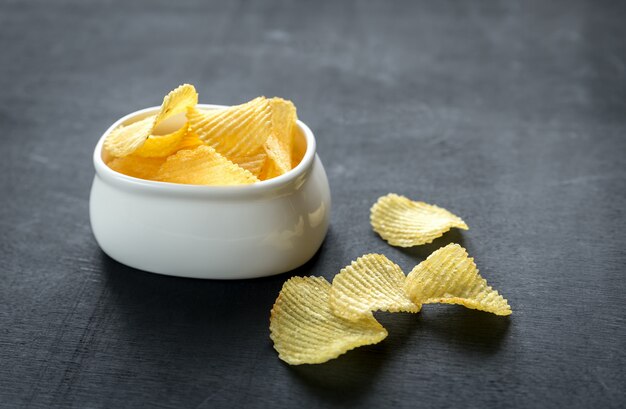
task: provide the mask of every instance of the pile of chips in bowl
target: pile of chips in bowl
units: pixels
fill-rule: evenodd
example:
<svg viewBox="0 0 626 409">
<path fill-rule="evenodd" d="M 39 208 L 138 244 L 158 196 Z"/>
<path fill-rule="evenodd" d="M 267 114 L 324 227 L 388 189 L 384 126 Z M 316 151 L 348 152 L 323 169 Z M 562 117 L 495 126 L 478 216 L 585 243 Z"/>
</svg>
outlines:
<svg viewBox="0 0 626 409">
<path fill-rule="evenodd" d="M 292 102 L 281 98 L 258 97 L 244 104 L 221 109 L 203 110 L 197 108 L 198 94 L 193 85 L 183 84 L 172 91 L 165 97 L 159 111 L 155 114 L 112 130 L 105 140 L 103 157 L 109 168 L 132 177 L 162 182 L 202 185 L 245 185 L 277 177 L 289 171 L 299 163 L 303 154 L 294 143 L 297 118 L 296 108 Z M 164 133 L 159 132 L 176 120 L 180 120 L 180 116 L 185 117 L 181 126 Z"/>
</svg>

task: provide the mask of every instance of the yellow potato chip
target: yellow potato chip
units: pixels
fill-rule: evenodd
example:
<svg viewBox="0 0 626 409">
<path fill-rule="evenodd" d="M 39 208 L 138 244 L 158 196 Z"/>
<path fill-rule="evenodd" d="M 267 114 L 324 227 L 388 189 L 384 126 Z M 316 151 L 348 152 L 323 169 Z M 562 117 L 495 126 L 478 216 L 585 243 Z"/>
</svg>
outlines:
<svg viewBox="0 0 626 409">
<path fill-rule="evenodd" d="M 372 316 L 372 312 L 377 310 L 393 312 L 418 312 L 421 308 L 412 302 L 405 293 L 404 287 L 406 278 L 400 267 L 383 255 L 375 254 L 368 254 L 359 258 L 343 269 L 334 277 L 330 294 L 330 305 L 333 312 L 337 315 L 349 320 L 357 320 L 367 316 Z"/>
<path fill-rule="evenodd" d="M 118 127 L 109 134 L 104 142 L 104 147 L 110 155 L 117 157 L 123 157 L 132 153 L 144 144 L 154 126 L 156 115 L 153 115 L 128 125 Z"/>
<path fill-rule="evenodd" d="M 272 132 L 271 113 L 270 102 L 264 97 L 259 97 L 251 101 L 241 105 L 211 112 L 205 112 L 195 109 L 188 109 L 187 116 L 191 130 L 196 133 L 201 140 L 231 161 L 238 162 L 244 158 L 261 154 L 265 143 Z"/>
<path fill-rule="evenodd" d="M 295 143 L 295 139 L 294 142 L 292 149 L 292 169 L 294 168 L 300 163 L 304 156 L 306 152 L 306 147 L 307 149 L 306 143 Z M 297 132 L 298 132 L 297 125 L 294 129 L 294 139 Z"/>
<path fill-rule="evenodd" d="M 146 158 L 131 155 L 120 158 L 113 158 L 106 164 L 112 169 L 120 173 L 130 176 L 143 179 L 153 180 L 162 164 L 165 162 L 165 158 Z"/>
<path fill-rule="evenodd" d="M 459 245 L 452 243 L 432 253 L 428 258 L 413 269 L 406 278 L 405 291 L 416 304 L 437 303 L 459 304 L 471 309 L 476 309 L 504 316 L 510 315 L 512 311 L 507 301 L 498 292 L 488 285 L 485 279 L 481 277 L 473 259 L 469 257 L 465 249 Z"/>
<path fill-rule="evenodd" d="M 267 160 L 267 156 L 263 151 L 254 155 L 245 156 L 241 156 L 234 158 L 233 163 L 235 163 L 241 167 L 247 170 L 255 176 L 259 176 Z"/>
<path fill-rule="evenodd" d="M 219 154 L 212 148 L 206 145 L 202 145 L 192 150 L 181 150 L 168 158 L 158 171 L 155 179 L 159 181 L 185 184 L 208 185 L 236 185 L 249 184 L 259 181 L 256 177 L 246 170 L 231 162 Z"/>
<path fill-rule="evenodd" d="M 262 180 L 267 180 L 279 176 L 283 173 L 277 167 L 275 162 L 268 157 L 264 163 L 258 177 Z"/>
<path fill-rule="evenodd" d="M 403 247 L 409 247 L 429 243 L 439 237 L 452 228 L 457 228 L 466 230 L 469 228 L 462 219 L 448 211 L 437 206 L 411 200 L 403 196 L 391 194 L 382 197 L 372 206 L 370 219 L 373 229 L 385 240 L 391 245 Z"/>
<path fill-rule="evenodd" d="M 189 149 L 194 149 L 199 146 L 204 144 L 193 131 L 188 130 L 176 148 L 176 151 L 180 150 Z"/>
<path fill-rule="evenodd" d="M 148 147 L 140 153 L 140 156 L 149 157 L 160 156 L 164 151 L 166 156 L 172 153 L 171 149 L 180 142 L 185 133 L 186 125 L 174 132 L 160 136 L 151 136 L 157 126 L 164 121 L 179 113 L 185 112 L 188 108 L 196 105 L 198 97 L 196 90 L 192 85 L 184 84 L 169 93 L 165 98 L 158 113 L 126 126 L 121 126 L 110 133 L 104 143 L 104 148 L 112 155 L 116 157 L 122 157 L 132 154 L 148 143 Z"/>
<path fill-rule="evenodd" d="M 179 147 L 188 130 L 186 125 L 176 131 L 165 135 L 150 135 L 145 141 L 143 145 L 133 152 L 134 155 L 142 157 L 166 157 L 181 149 Z"/>
<path fill-rule="evenodd" d="M 193 85 L 187 84 L 183 84 L 172 91 L 165 96 L 155 122 L 155 126 L 169 118 L 170 118 L 177 114 L 186 112 L 188 107 L 195 107 L 198 102 L 198 94 Z"/>
<path fill-rule="evenodd" d="M 266 171 L 266 178 L 271 178 L 280 175 L 289 171 L 292 167 L 293 132 L 296 125 L 297 117 L 296 109 L 293 102 L 275 97 L 270 99 L 272 132 L 265 143 L 264 149 L 270 160 L 270 170 Z"/>
<path fill-rule="evenodd" d="M 329 293 L 332 286 L 323 277 L 294 277 L 286 281 L 271 311 L 270 324 L 270 336 L 274 343 L 274 347 L 279 354 L 279 358 L 292 365 L 322 363 L 335 358 L 352 349 L 360 346 L 378 343 L 387 336 L 387 331 L 372 317 L 365 317 L 358 321 L 349 321 L 334 315 L 329 307 Z"/>
</svg>

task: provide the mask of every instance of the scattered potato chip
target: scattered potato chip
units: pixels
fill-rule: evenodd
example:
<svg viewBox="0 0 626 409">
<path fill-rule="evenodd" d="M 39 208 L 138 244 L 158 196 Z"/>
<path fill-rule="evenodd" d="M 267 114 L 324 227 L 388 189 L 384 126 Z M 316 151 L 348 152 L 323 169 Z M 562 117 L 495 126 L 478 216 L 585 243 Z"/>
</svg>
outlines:
<svg viewBox="0 0 626 409">
<path fill-rule="evenodd" d="M 265 171 L 266 179 L 278 176 L 289 171 L 292 167 L 293 132 L 296 125 L 297 117 L 296 109 L 293 103 L 284 99 L 275 97 L 270 99 L 272 133 L 267 140 L 264 147 L 269 159 L 268 163 L 269 169 Z"/>
<path fill-rule="evenodd" d="M 272 132 L 271 109 L 269 101 L 264 97 L 259 97 L 244 104 L 212 112 L 203 112 L 194 108 L 188 109 L 187 116 L 191 130 L 195 132 L 204 143 L 212 147 L 219 153 L 234 162 L 240 162 L 244 158 L 258 155 L 263 153 L 263 147 Z"/>
<path fill-rule="evenodd" d="M 372 316 L 372 312 L 378 310 L 393 312 L 418 312 L 421 308 L 412 302 L 405 293 L 404 287 L 406 278 L 400 267 L 383 255 L 375 254 L 368 254 L 359 258 L 343 269 L 334 277 L 330 294 L 330 303 L 332 311 L 337 315 L 349 320 L 357 320 L 367 316 Z"/>
<path fill-rule="evenodd" d="M 122 126 L 112 131 L 105 140 L 104 147 L 110 154 L 116 157 L 123 157 L 131 154 L 143 147 L 148 141 L 155 128 L 162 122 L 179 113 L 185 112 L 188 107 L 194 107 L 197 103 L 198 96 L 194 87 L 188 84 L 184 84 L 171 91 L 165 98 L 158 113 L 126 126 Z M 141 156 L 147 157 L 154 156 L 158 153 L 167 152 L 164 156 L 173 153 L 168 150 L 177 145 L 185 134 L 180 129 L 167 135 L 155 136 Z"/>
<path fill-rule="evenodd" d="M 228 160 L 219 154 L 212 148 L 206 145 L 202 145 L 192 150 L 182 150 L 169 157 L 161 167 L 157 173 L 155 179 L 159 181 L 175 183 L 203 185 L 240 185 L 253 183 L 259 181 L 256 177 L 246 170 Z"/>
<path fill-rule="evenodd" d="M 321 277 L 294 277 L 286 281 L 271 311 L 270 324 L 270 336 L 274 343 L 274 347 L 279 354 L 279 358 L 292 365 L 322 363 L 335 358 L 351 349 L 364 345 L 375 344 L 387 337 L 387 331 L 372 317 L 365 317 L 358 321 L 351 321 L 338 317 L 332 313 L 329 304 L 330 283 Z"/>
<path fill-rule="evenodd" d="M 507 301 L 498 292 L 488 285 L 485 279 L 480 276 L 477 267 L 464 248 L 457 244 L 450 244 L 431 254 L 428 258 L 413 269 L 407 277 L 405 286 L 406 292 L 416 304 L 437 303 L 459 304 L 469 308 L 493 313 L 497 315 L 510 315 L 512 311 Z"/>
<path fill-rule="evenodd" d="M 142 179 L 153 180 L 162 164 L 165 162 L 165 158 L 146 158 L 130 155 L 120 158 L 113 158 L 106 164 L 113 170 L 126 175 Z"/>
<path fill-rule="evenodd" d="M 467 230 L 468 226 L 462 219 L 448 211 L 437 206 L 411 200 L 403 196 L 397 195 L 392 193 L 382 197 L 372 206 L 370 219 L 373 229 L 385 240 L 392 245 L 403 247 L 409 247 L 429 243 L 454 227 Z"/>
</svg>

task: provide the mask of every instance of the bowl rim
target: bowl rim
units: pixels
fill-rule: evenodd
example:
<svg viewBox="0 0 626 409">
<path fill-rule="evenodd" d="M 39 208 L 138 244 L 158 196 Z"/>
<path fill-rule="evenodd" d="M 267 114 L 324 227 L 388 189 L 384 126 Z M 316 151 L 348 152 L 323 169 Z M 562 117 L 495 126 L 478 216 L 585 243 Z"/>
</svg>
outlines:
<svg viewBox="0 0 626 409">
<path fill-rule="evenodd" d="M 276 190 L 297 180 L 311 168 L 316 154 L 316 142 L 314 134 L 304 122 L 297 120 L 297 124 L 303 133 L 306 144 L 306 150 L 299 164 L 288 172 L 274 178 L 247 185 L 225 186 L 216 186 L 194 185 L 155 181 L 137 178 L 117 172 L 104 163 L 102 152 L 104 141 L 109 134 L 120 125 L 136 117 L 148 114 L 159 110 L 161 106 L 154 106 L 132 112 L 118 119 L 105 131 L 96 144 L 93 154 L 93 161 L 96 173 L 104 181 L 120 187 L 149 192 L 198 196 L 229 197 L 252 194 L 260 194 Z M 203 109 L 215 109 L 228 108 L 228 105 L 208 104 L 197 104 L 196 107 Z"/>
</svg>

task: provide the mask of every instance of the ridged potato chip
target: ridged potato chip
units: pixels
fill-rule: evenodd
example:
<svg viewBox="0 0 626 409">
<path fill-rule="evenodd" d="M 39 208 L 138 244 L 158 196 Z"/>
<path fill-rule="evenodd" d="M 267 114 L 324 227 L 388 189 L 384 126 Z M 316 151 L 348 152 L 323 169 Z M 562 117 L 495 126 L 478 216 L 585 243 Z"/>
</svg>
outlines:
<svg viewBox="0 0 626 409">
<path fill-rule="evenodd" d="M 267 158 L 258 176 L 260 180 L 267 180 L 281 175 L 283 172 L 279 170 L 274 161 L 268 158 Z"/>
<path fill-rule="evenodd" d="M 169 118 L 170 118 L 180 113 L 186 112 L 189 107 L 195 107 L 198 102 L 198 94 L 193 85 L 187 84 L 183 84 L 172 91 L 165 96 L 161 106 L 161 108 L 155 120 L 155 126 Z"/>
<path fill-rule="evenodd" d="M 234 158 L 233 163 L 235 163 L 241 167 L 247 170 L 255 176 L 259 176 L 267 160 L 267 156 L 264 152 L 260 152 L 255 155 L 246 156 L 242 156 Z"/>
<path fill-rule="evenodd" d="M 145 141 L 133 154 L 134 155 L 142 157 L 165 157 L 170 155 L 180 149 L 180 144 L 188 132 L 187 126 L 186 125 L 176 131 L 165 135 L 150 135 Z"/>
<path fill-rule="evenodd" d="M 192 108 L 187 110 L 187 116 L 191 130 L 206 144 L 212 147 L 219 153 L 234 162 L 241 162 L 245 158 L 258 155 L 264 153 L 264 145 L 272 132 L 271 109 L 269 101 L 264 97 L 259 97 L 244 104 L 211 112 L 205 112 Z"/>
<path fill-rule="evenodd" d="M 156 115 L 153 115 L 128 125 L 119 127 L 115 129 L 109 134 L 104 142 L 104 149 L 113 156 L 118 157 L 123 157 L 131 154 L 144 144 L 154 126 Z"/>
<path fill-rule="evenodd" d="M 459 304 L 471 309 L 476 309 L 504 316 L 513 313 L 507 301 L 498 292 L 488 285 L 485 279 L 481 277 L 473 259 L 469 257 L 465 249 L 459 245 L 452 243 L 434 252 L 424 261 L 417 266 L 408 274 L 405 285 L 406 292 L 413 301 L 418 304 L 437 303 Z"/>
<path fill-rule="evenodd" d="M 372 312 L 378 310 L 392 312 L 418 312 L 421 308 L 412 302 L 406 294 L 404 289 L 406 277 L 400 267 L 383 255 L 377 254 L 368 254 L 359 258 L 343 269 L 334 277 L 330 294 L 330 303 L 332 311 L 337 315 L 350 320 L 357 320 L 367 316 L 372 316 Z"/>
<path fill-rule="evenodd" d="M 267 179 L 278 176 L 289 171 L 292 167 L 293 132 L 296 125 L 297 117 L 296 109 L 293 103 L 278 97 L 270 98 L 272 132 L 266 142 L 264 147 L 268 157 L 268 168 L 265 172 L 265 178 Z"/>
<path fill-rule="evenodd" d="M 452 228 L 457 228 L 467 230 L 468 226 L 461 218 L 442 208 L 422 202 L 413 201 L 403 196 L 395 194 L 389 194 L 382 197 L 372 206 L 370 219 L 373 229 L 385 240 L 391 245 L 403 247 L 408 247 L 430 243 Z"/>
<path fill-rule="evenodd" d="M 179 150 L 190 149 L 194 149 L 199 146 L 204 144 L 203 143 L 196 134 L 188 129 L 187 132 L 182 139 L 176 149 Z"/>
<path fill-rule="evenodd" d="M 346 320 L 333 314 L 329 305 L 329 293 L 332 286 L 322 277 L 294 277 L 286 281 L 271 311 L 270 324 L 270 335 L 280 359 L 292 365 L 322 363 L 335 358 L 352 349 L 364 345 L 375 344 L 387 337 L 387 331 L 372 317 L 366 317 L 357 321 Z"/>
<path fill-rule="evenodd" d="M 104 143 L 104 148 L 112 155 L 116 157 L 123 157 L 134 153 L 147 144 L 146 149 L 139 154 L 145 157 L 166 156 L 173 153 L 172 149 L 180 142 L 185 133 L 186 125 L 177 130 L 166 135 L 150 137 L 160 123 L 177 114 L 184 112 L 197 104 L 198 95 L 193 85 L 183 84 L 172 91 L 165 97 L 158 113 L 126 126 L 121 126 L 110 133 Z"/>
<path fill-rule="evenodd" d="M 228 160 L 219 154 L 212 148 L 206 145 L 202 145 L 192 150 L 182 150 L 167 158 L 165 162 L 160 168 L 156 175 L 155 179 L 159 181 L 184 184 L 207 185 L 236 185 L 249 184 L 259 181 L 256 177 L 246 170 Z"/>
<path fill-rule="evenodd" d="M 146 158 L 130 155 L 120 158 L 113 158 L 106 164 L 113 170 L 126 175 L 142 179 L 153 180 L 162 164 L 165 162 L 165 158 Z"/>
</svg>

